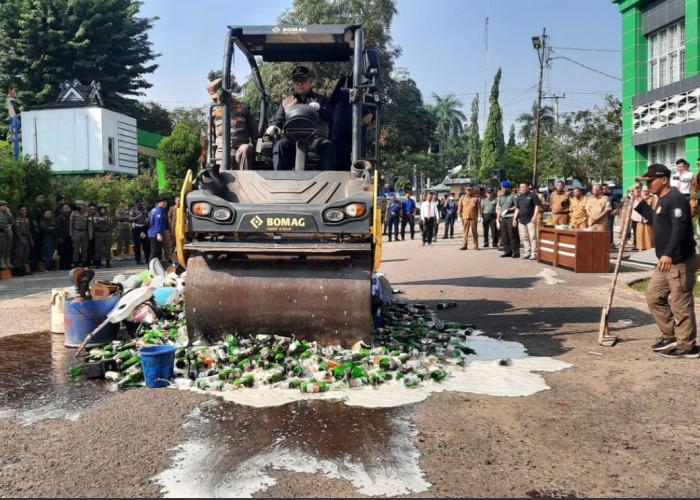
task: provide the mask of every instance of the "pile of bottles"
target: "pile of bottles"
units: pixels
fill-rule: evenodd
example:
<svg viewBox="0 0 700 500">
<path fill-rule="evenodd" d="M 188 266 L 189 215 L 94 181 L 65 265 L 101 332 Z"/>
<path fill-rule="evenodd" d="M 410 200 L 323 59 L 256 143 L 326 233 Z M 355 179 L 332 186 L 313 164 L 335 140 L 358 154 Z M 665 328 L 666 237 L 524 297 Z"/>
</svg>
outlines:
<svg viewBox="0 0 700 500">
<path fill-rule="evenodd" d="M 119 371 L 106 373 L 105 377 L 116 381 L 121 388 L 144 385 L 138 349 L 147 345 L 176 345 L 174 376 L 177 385 L 190 386 L 209 391 L 222 391 L 271 385 L 313 393 L 338 389 L 380 385 L 392 381 L 408 387 L 416 387 L 428 381 L 440 382 L 450 377 L 450 369 L 464 365 L 466 356 L 475 352 L 464 344 L 467 336 L 472 333 L 474 326 L 461 323 L 439 321 L 427 305 L 395 300 L 385 303 L 382 326 L 374 329 L 371 346 L 361 346 L 353 350 L 271 334 L 259 335 L 249 338 L 241 338 L 232 333 L 213 346 L 198 342 L 187 344 L 184 311 L 175 319 L 160 321 L 150 327 L 140 338 L 124 341 L 115 341 L 111 344 L 89 350 L 84 357 L 84 362 L 97 362 L 109 359 L 115 359 Z M 76 365 L 66 375 L 76 376 L 81 374 L 83 365 Z"/>
</svg>

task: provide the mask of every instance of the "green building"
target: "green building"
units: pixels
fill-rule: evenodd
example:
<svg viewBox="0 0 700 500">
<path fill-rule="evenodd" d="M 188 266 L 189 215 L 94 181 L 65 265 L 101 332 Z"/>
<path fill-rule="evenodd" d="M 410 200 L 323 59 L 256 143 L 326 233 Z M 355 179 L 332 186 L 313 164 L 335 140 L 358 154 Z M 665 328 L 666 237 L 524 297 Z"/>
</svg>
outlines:
<svg viewBox="0 0 700 500">
<path fill-rule="evenodd" d="M 612 0 L 617 4 L 622 15 L 622 118 L 622 142 L 623 184 L 627 187 L 634 183 L 634 177 L 641 174 L 650 163 L 661 163 L 673 169 L 677 158 L 685 158 L 692 166 L 700 156 L 700 0 Z"/>
</svg>

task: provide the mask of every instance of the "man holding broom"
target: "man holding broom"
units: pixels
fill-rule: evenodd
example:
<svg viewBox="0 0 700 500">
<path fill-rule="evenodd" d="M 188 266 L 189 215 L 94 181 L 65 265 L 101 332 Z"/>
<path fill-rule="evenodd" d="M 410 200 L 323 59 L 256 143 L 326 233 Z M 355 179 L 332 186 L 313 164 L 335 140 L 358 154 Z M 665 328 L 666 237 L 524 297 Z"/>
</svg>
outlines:
<svg viewBox="0 0 700 500">
<path fill-rule="evenodd" d="M 693 288 L 696 280 L 696 250 L 689 202 L 686 196 L 676 189 L 672 188 L 670 183 L 671 171 L 665 166 L 658 163 L 649 166 L 642 177 L 637 177 L 637 181 L 645 181 L 651 193 L 659 197 L 656 206 L 653 210 L 641 195 L 641 190 L 635 190 L 635 198 L 639 202 L 635 210 L 652 223 L 655 248 L 658 262 L 646 292 L 647 305 L 662 335 L 651 348 L 665 357 L 674 358 L 700 358 L 700 352 L 696 344 L 697 327 L 694 306 Z"/>
</svg>

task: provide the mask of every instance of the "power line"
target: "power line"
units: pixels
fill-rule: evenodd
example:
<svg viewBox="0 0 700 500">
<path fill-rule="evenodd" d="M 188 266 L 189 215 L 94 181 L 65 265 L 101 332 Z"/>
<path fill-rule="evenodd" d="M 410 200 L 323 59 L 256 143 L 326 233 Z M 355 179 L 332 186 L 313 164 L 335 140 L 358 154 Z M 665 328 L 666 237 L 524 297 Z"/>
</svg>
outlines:
<svg viewBox="0 0 700 500">
<path fill-rule="evenodd" d="M 562 55 L 553 50 L 551 51 L 559 55 L 551 59 L 559 59 L 559 58 L 567 60 L 584 68 L 608 77 L 622 82 L 622 79 L 612 75 L 608 74 L 596 69 L 581 63 L 572 59 Z"/>
<path fill-rule="evenodd" d="M 618 49 L 596 49 L 586 48 L 564 47 L 550 47 L 551 49 L 570 50 L 582 51 L 599 52 L 610 52 L 621 53 L 622 51 Z"/>
</svg>

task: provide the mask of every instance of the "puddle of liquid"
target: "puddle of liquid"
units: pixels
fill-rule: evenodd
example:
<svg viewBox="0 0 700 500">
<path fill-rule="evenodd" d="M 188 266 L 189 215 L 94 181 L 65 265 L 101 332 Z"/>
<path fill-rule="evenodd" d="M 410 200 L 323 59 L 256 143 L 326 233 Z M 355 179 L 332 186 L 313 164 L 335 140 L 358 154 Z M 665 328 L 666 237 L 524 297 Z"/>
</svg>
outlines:
<svg viewBox="0 0 700 500">
<path fill-rule="evenodd" d="M 167 497 L 249 497 L 276 484 L 276 479 L 270 474 L 275 470 L 309 473 L 321 473 L 328 477 L 348 480 L 361 494 L 393 496 L 425 491 L 430 487 L 418 465 L 419 452 L 410 439 L 418 433 L 409 418 L 417 411 L 411 407 L 380 409 L 351 407 L 331 401 L 307 400 L 270 408 L 253 408 L 216 400 L 191 413 L 188 420 L 194 431 L 187 443 L 178 447 L 173 467 L 154 478 L 162 487 L 162 493 Z"/>
<path fill-rule="evenodd" d="M 214 400 L 192 414 L 188 425 L 196 430 L 187 443 L 178 447 L 173 467 L 154 478 L 162 487 L 165 497 L 249 497 L 276 484 L 273 470 L 324 474 L 327 478 L 347 479 L 361 494 L 393 496 L 426 491 L 431 486 L 424 479 L 418 463 L 419 453 L 410 438 L 418 434 L 410 419 L 416 407 L 407 405 L 427 398 L 431 392 L 449 391 L 506 396 L 526 396 L 549 388 L 539 373 L 561 370 L 571 366 L 565 362 L 545 357 L 528 357 L 522 343 L 492 339 L 475 332 L 465 342 L 476 351 L 465 368 L 453 367 L 451 379 L 438 383 L 428 381 L 416 388 L 405 388 L 401 382 L 389 382 L 380 386 L 305 395 L 298 390 L 272 388 L 268 386 L 210 394 L 222 396 L 222 400 Z M 506 365 L 500 364 L 504 358 L 511 358 Z"/>
<path fill-rule="evenodd" d="M 17 415 L 25 426 L 47 418 L 65 418 L 76 421 L 83 412 L 116 390 L 115 384 L 99 379 L 86 379 L 82 376 L 73 381 L 64 374 L 68 369 L 80 361 L 74 356 L 76 350 L 64 346 L 64 336 L 45 332 L 31 334 L 17 335 L 0 338 L 0 353 L 3 368 L 0 372 L 0 419 Z"/>
</svg>

